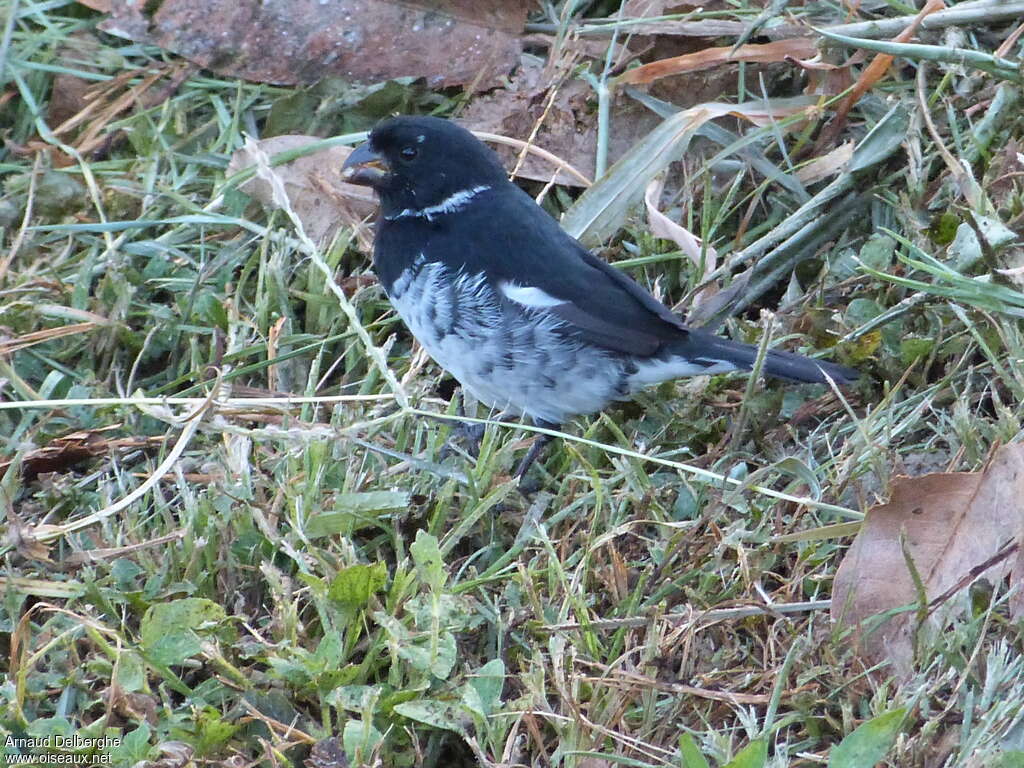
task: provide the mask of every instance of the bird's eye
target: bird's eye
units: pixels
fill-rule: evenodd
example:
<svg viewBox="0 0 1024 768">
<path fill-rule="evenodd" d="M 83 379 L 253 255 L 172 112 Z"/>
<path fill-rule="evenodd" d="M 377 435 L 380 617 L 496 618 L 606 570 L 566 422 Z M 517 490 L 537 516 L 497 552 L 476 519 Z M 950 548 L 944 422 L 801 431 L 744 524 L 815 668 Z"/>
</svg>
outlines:
<svg viewBox="0 0 1024 768">
<path fill-rule="evenodd" d="M 417 148 L 413 146 L 407 146 L 402 148 L 400 152 L 401 156 L 404 160 L 412 160 L 417 156 L 418 152 Z"/>
</svg>

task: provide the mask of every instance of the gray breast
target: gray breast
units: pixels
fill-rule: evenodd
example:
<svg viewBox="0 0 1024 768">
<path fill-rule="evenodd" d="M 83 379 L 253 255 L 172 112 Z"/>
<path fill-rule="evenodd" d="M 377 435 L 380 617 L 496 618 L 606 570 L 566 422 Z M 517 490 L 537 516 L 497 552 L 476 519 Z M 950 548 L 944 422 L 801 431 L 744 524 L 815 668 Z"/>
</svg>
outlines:
<svg viewBox="0 0 1024 768">
<path fill-rule="evenodd" d="M 499 410 L 559 424 L 576 414 L 593 413 L 626 393 L 623 357 L 582 343 L 567 330 L 562 320 L 541 309 L 524 309 L 498 295 L 483 273 L 453 272 L 440 263 L 426 261 L 421 254 L 394 282 L 389 293 L 392 303 L 415 337 L 437 363 L 452 374 L 477 400 Z"/>
</svg>

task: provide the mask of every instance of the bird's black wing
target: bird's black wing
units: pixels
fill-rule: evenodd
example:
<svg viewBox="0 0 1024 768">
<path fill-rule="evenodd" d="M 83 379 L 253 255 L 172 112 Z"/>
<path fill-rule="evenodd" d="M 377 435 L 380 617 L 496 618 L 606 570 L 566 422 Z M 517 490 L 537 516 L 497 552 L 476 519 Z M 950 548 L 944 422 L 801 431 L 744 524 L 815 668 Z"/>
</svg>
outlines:
<svg viewBox="0 0 1024 768">
<path fill-rule="evenodd" d="M 565 231 L 525 193 L 512 185 L 485 195 L 479 202 L 445 219 L 444 231 L 433 238 L 428 259 L 440 252 L 463 264 L 468 273 L 485 272 L 496 287 L 537 289 L 552 300 L 542 308 L 559 318 L 585 341 L 617 351 L 642 355 L 653 355 L 667 342 L 679 342 L 688 332 L 680 319 L 624 273 L 591 254 Z"/>
</svg>

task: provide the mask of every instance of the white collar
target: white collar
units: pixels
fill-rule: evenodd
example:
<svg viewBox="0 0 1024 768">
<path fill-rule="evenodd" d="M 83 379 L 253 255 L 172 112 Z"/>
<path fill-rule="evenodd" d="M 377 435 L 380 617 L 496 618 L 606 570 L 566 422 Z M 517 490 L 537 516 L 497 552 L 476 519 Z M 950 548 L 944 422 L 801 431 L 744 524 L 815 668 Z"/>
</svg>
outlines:
<svg viewBox="0 0 1024 768">
<path fill-rule="evenodd" d="M 477 195 L 490 189 L 489 185 L 480 185 L 471 188 L 458 191 L 439 203 L 422 209 L 411 209 L 407 208 L 395 214 L 384 217 L 390 221 L 411 217 L 424 218 L 428 221 L 432 221 L 436 217 L 454 212 L 466 206 Z"/>
</svg>

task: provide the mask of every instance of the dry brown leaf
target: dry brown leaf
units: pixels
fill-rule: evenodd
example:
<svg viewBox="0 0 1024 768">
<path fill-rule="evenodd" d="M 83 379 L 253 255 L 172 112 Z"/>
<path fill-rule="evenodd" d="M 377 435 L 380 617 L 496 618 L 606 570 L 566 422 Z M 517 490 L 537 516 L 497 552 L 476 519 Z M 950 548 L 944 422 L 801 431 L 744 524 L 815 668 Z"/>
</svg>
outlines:
<svg viewBox="0 0 1024 768">
<path fill-rule="evenodd" d="M 893 55 L 879 53 L 875 55 L 870 63 L 864 70 L 850 93 L 838 107 L 834 118 L 823 130 L 815 146 L 816 153 L 833 143 L 845 125 L 847 116 L 852 108 L 888 70 L 894 59 Z M 922 20 L 930 14 L 945 9 L 945 0 L 929 0 L 918 13 L 908 27 L 893 39 L 894 42 L 905 43 L 913 37 Z"/>
<path fill-rule="evenodd" d="M 942 603 L 942 611 L 933 612 L 929 620 L 939 624 L 953 607 L 949 598 L 983 575 L 991 581 L 1000 581 L 1014 565 L 1012 581 L 1019 582 L 1024 574 L 1010 555 L 1024 532 L 1021 501 L 1024 497 L 1024 444 L 1016 443 L 1000 448 L 984 472 L 932 474 L 914 478 L 900 477 L 894 479 L 890 503 L 872 508 L 835 576 L 831 611 L 834 623 L 854 630 L 854 647 L 868 665 L 889 662 L 892 666 L 886 673 L 908 674 L 912 668 L 917 615 L 913 609 L 884 620 L 872 631 L 871 617 L 918 601 L 918 594 L 902 548 L 901 537 L 905 539 L 907 551 L 924 585 L 929 603 Z"/>
<path fill-rule="evenodd" d="M 273 168 L 281 179 L 293 209 L 300 219 L 307 234 L 316 243 L 328 242 L 341 226 L 354 227 L 363 250 L 370 250 L 372 239 L 363 221 L 377 209 L 374 195 L 364 187 L 341 182 L 339 172 L 352 147 L 338 146 L 316 152 Z M 310 136 L 289 135 L 269 138 L 255 143 L 268 156 L 305 146 L 322 139 Z M 270 184 L 257 176 L 242 184 L 239 189 L 269 207 L 276 207 Z M 229 175 L 251 167 L 255 161 L 244 146 L 233 154 L 227 170 Z"/>
<path fill-rule="evenodd" d="M 69 336 L 76 335 L 107 325 L 108 321 L 102 319 L 98 321 L 90 321 L 36 331 L 12 338 L 5 338 L 0 332 L 0 358 L 33 345 Z"/>
<path fill-rule="evenodd" d="M 179 63 L 160 66 L 150 69 L 138 82 L 134 82 L 139 76 L 139 70 L 131 70 L 120 73 L 106 82 L 90 84 L 89 88 L 83 93 L 77 109 L 53 129 L 53 134 L 64 137 L 82 129 L 71 143 L 80 153 L 89 155 L 106 150 L 125 138 L 124 130 L 109 132 L 107 126 L 124 112 L 133 107 L 150 108 L 168 100 L 194 71 L 190 64 Z"/>
<path fill-rule="evenodd" d="M 217 74 L 284 85 L 309 84 L 328 76 L 340 76 L 356 82 L 377 82 L 403 76 L 425 77 L 430 88 L 474 84 L 478 89 L 493 86 L 519 62 L 520 38 L 529 5 L 523 0 L 480 2 L 473 0 L 446 0 L 430 3 L 400 2 L 396 0 L 350 0 L 344 3 L 326 3 L 321 0 L 165 0 L 160 4 L 142 0 L 124 0 L 112 4 L 112 16 L 99 26 L 106 32 L 173 51 Z"/>
<path fill-rule="evenodd" d="M 709 69 L 723 64 L 743 62 L 768 63 L 792 59 L 799 60 L 814 57 L 817 53 L 816 43 L 808 38 L 789 38 L 765 44 L 745 44 L 734 50 L 732 46 L 715 47 L 646 64 L 628 71 L 616 78 L 616 84 L 645 84 L 667 76 Z"/>
<path fill-rule="evenodd" d="M 796 176 L 804 185 L 809 185 L 833 175 L 844 169 L 853 155 L 854 142 L 850 140 L 838 146 L 826 154 L 811 161 L 796 171 Z"/>
<path fill-rule="evenodd" d="M 699 270 L 703 259 L 703 271 L 700 282 L 707 280 L 717 267 L 718 253 L 710 244 L 702 255 L 702 241 L 691 233 L 686 228 L 670 219 L 658 209 L 658 204 L 664 185 L 664 176 L 658 176 L 647 185 L 644 198 L 648 219 L 649 229 L 654 236 L 675 242 L 683 252 Z M 698 306 L 717 292 L 717 285 L 708 285 L 693 296 L 691 306 Z"/>
<path fill-rule="evenodd" d="M 47 122 L 50 127 L 60 125 L 83 109 L 88 101 L 88 94 L 96 82 L 68 72 L 59 72 L 54 78 L 49 101 L 47 105 Z M 57 51 L 57 60 L 61 66 L 85 72 L 95 72 L 97 67 L 89 63 L 96 60 L 101 47 L 99 40 L 91 31 L 81 30 L 64 39 Z"/>
<path fill-rule="evenodd" d="M 458 122 L 478 134 L 479 138 L 492 142 L 491 138 L 480 134 L 500 135 L 522 141 L 532 138 L 531 146 L 545 151 L 574 168 L 578 174 L 565 170 L 558 171 L 555 183 L 580 187 L 589 186 L 595 170 L 595 150 L 597 143 L 597 122 L 593 113 L 593 92 L 583 81 L 563 78 L 535 60 L 525 59 L 508 86 L 476 98 L 467 106 Z M 632 100 L 619 99 L 612 106 L 608 162 L 614 162 L 659 121 L 658 117 Z M 550 158 L 528 152 L 524 157 L 522 146 L 505 147 L 499 144 L 495 149 L 508 169 L 515 170 L 515 177 L 550 182 L 557 168 Z M 565 63 L 563 71 L 572 67 Z"/>
<path fill-rule="evenodd" d="M 69 471 L 72 466 L 89 458 L 115 453 L 123 453 L 129 450 L 144 448 L 162 444 L 163 438 L 133 437 L 108 438 L 104 433 L 115 431 L 121 428 L 121 423 L 95 429 L 76 432 L 55 438 L 47 445 L 28 451 L 21 459 L 21 473 L 24 480 L 31 480 L 44 473 L 61 473 Z M 11 466 L 11 460 L 0 461 L 0 476 Z"/>
<path fill-rule="evenodd" d="M 471 130 L 509 136 L 525 140 L 534 134 L 533 144 L 558 156 L 592 179 L 594 171 L 594 149 L 597 139 L 596 121 L 588 115 L 587 101 L 591 95 L 590 87 L 578 79 L 552 85 L 552 78 L 546 67 L 534 60 L 526 59 L 506 88 L 497 90 L 474 99 L 465 109 L 459 122 Z M 551 180 L 554 169 L 550 163 L 538 157 L 526 155 L 516 171 L 518 177 L 547 182 Z M 521 151 L 499 145 L 496 150 L 507 168 L 516 168 Z M 555 183 L 584 187 L 579 179 L 564 171 L 558 171 Z"/>
</svg>

